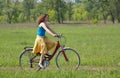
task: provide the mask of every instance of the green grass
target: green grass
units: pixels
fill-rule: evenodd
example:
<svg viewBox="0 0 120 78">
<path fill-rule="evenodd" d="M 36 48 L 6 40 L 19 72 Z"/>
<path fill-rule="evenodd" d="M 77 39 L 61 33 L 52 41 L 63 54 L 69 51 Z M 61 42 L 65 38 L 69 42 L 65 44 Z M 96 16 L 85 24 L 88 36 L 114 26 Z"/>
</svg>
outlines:
<svg viewBox="0 0 120 78">
<path fill-rule="evenodd" d="M 20 69 L 19 66 L 18 62 L 19 56 L 24 46 L 33 46 L 36 35 L 35 36 L 37 28 L 34 24 L 10 24 L 12 25 L 4 24 L 0 24 L 0 78 L 40 78 L 38 77 L 45 78 L 120 78 L 120 32 L 120 26 L 119 24 L 111 25 L 92 25 L 72 24 L 62 24 L 60 25 L 54 24 L 53 27 L 51 23 L 51 25 L 54 30 L 62 34 L 67 37 L 67 41 L 66 46 L 71 47 L 75 49 L 79 52 L 81 59 L 81 64 L 80 68 L 76 71 L 67 71 L 58 70 L 56 66 L 55 68 L 55 59 L 52 59 L 52 60 L 48 68 L 44 70 L 37 72 L 33 71 L 29 71 L 27 72 Z M 56 40 L 56 39 L 47 34 L 50 38 Z"/>
</svg>

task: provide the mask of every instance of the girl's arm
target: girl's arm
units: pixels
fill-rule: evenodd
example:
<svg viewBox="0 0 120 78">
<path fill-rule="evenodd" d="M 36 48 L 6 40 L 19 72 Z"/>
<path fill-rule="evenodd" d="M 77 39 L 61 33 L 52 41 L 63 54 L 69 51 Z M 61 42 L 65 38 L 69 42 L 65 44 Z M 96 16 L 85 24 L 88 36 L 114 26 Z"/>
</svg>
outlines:
<svg viewBox="0 0 120 78">
<path fill-rule="evenodd" d="M 56 33 L 48 26 L 44 23 L 41 23 L 40 26 L 42 26 L 47 32 L 53 36 L 56 36 L 58 34 Z"/>
</svg>

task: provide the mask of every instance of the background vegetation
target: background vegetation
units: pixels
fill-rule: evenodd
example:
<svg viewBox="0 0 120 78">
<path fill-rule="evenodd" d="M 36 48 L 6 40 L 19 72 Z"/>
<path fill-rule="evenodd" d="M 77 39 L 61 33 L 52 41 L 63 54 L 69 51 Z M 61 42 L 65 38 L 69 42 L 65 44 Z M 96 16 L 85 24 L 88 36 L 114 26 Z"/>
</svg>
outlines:
<svg viewBox="0 0 120 78">
<path fill-rule="evenodd" d="M 120 23 L 120 5 L 120 0 L 0 0 L 0 22 L 3 23 L 13 23 L 30 22 L 35 22 L 37 17 L 42 13 L 48 13 L 50 16 L 50 21 L 54 23 L 73 23 L 96 23 L 101 22 L 106 23 L 106 21 L 111 21 L 113 23 Z"/>
</svg>

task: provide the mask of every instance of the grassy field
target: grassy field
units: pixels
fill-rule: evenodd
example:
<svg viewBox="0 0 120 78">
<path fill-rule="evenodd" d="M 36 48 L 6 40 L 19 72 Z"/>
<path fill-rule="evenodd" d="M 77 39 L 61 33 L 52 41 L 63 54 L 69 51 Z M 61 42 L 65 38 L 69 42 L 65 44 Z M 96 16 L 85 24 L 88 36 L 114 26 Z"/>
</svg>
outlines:
<svg viewBox="0 0 120 78">
<path fill-rule="evenodd" d="M 59 24 L 61 25 L 55 24 L 51 24 L 52 28 L 56 31 L 63 34 L 63 35 L 67 37 L 67 41 L 66 45 L 75 49 L 79 52 L 81 59 L 81 64 L 80 68 L 76 71 L 64 71 L 57 69 L 57 67 L 55 65 L 55 59 L 52 59 L 52 60 L 48 68 L 44 70 L 38 71 L 40 72 L 30 71 L 24 71 L 20 69 L 18 62 L 19 56 L 24 46 L 33 46 L 36 35 L 37 26 L 36 28 L 35 24 L 10 24 L 12 25 L 4 24 L 0 24 L 0 78 L 120 78 L 120 24 L 118 24 L 112 25 L 114 24 L 108 25 L 95 25 L 75 24 Z M 56 40 L 56 39 L 47 34 L 47 36 L 48 36 L 53 39 Z"/>
</svg>

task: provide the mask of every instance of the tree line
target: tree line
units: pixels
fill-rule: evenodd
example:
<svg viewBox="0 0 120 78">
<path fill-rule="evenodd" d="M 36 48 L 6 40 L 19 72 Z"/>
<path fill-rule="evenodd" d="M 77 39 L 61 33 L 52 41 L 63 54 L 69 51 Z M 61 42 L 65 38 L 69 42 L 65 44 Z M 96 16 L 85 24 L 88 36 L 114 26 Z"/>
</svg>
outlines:
<svg viewBox="0 0 120 78">
<path fill-rule="evenodd" d="M 91 21 L 93 23 L 98 23 L 100 21 L 104 21 L 102 22 L 106 23 L 106 21 L 111 21 L 113 23 L 118 22 L 116 23 L 120 23 L 120 0 L 0 0 L 0 23 L 16 23 L 31 22 L 35 22 L 38 16 L 43 13 L 47 13 L 49 14 L 50 22 L 65 23 L 67 21 L 79 22 L 82 21 Z"/>
</svg>

